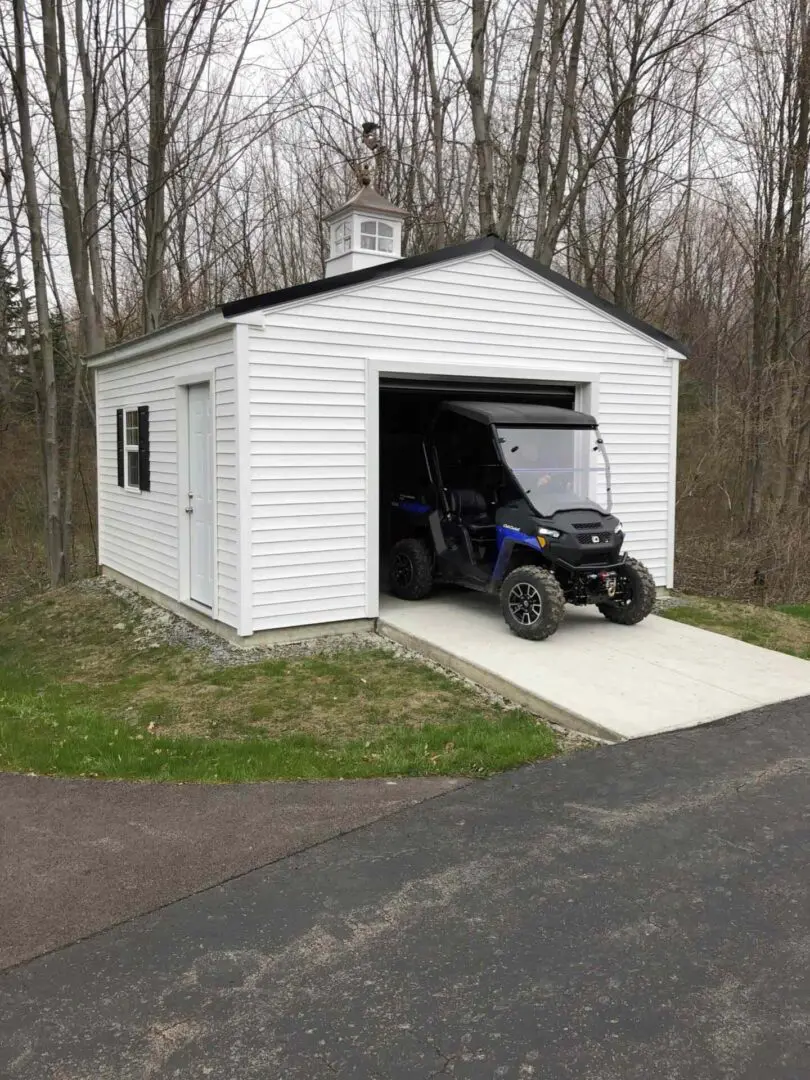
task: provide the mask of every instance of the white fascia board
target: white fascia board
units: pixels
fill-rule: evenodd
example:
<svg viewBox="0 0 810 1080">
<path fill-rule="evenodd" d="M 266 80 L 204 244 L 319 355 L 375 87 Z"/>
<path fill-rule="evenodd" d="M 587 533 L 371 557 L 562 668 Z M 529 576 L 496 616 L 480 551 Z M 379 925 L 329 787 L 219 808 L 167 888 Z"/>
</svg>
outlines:
<svg viewBox="0 0 810 1080">
<path fill-rule="evenodd" d="M 264 317 L 269 311 L 288 307 L 294 304 L 300 304 L 308 302 L 315 297 L 303 298 L 296 301 L 291 301 L 287 304 L 283 305 L 272 305 L 229 317 L 225 319 L 226 323 L 234 325 L 245 325 L 257 330 L 264 330 Z"/>
<path fill-rule="evenodd" d="M 150 334 L 111 348 L 87 360 L 87 366 L 91 368 L 103 367 L 143 357 L 187 341 L 206 336 L 212 332 L 230 325 L 230 321 L 225 319 L 220 310 L 206 314 L 176 325 L 160 329 Z"/>
</svg>

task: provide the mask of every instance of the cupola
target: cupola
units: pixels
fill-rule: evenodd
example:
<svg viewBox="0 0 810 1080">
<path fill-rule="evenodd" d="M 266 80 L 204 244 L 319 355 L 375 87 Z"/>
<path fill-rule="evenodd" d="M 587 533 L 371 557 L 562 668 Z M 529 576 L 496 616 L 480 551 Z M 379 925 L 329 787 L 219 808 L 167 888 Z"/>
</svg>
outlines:
<svg viewBox="0 0 810 1080">
<path fill-rule="evenodd" d="M 329 229 L 329 254 L 325 268 L 325 276 L 329 277 L 393 261 L 401 257 L 402 237 L 402 221 L 408 214 L 378 193 L 372 185 L 367 174 L 361 178 L 360 190 L 342 206 L 324 219 Z"/>
</svg>

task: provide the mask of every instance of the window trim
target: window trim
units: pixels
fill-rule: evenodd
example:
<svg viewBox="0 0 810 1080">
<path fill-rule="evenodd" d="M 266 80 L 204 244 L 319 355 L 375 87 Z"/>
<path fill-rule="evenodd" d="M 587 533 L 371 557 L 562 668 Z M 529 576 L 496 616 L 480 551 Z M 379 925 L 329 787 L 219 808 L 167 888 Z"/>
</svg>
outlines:
<svg viewBox="0 0 810 1080">
<path fill-rule="evenodd" d="M 344 218 L 343 220 L 334 224 L 332 228 L 332 257 L 338 257 L 349 252 L 353 249 L 353 236 L 352 223 L 350 218 Z"/>
<path fill-rule="evenodd" d="M 122 407 L 123 417 L 123 446 L 124 468 L 124 489 L 130 492 L 142 493 L 140 471 L 141 467 L 140 442 L 140 419 L 139 406 L 126 404 Z M 138 483 L 133 485 L 130 481 L 129 464 L 129 453 L 135 453 L 138 458 Z M 136 419 L 136 441 L 132 443 L 128 441 L 128 418 L 129 414 L 134 414 Z"/>
<path fill-rule="evenodd" d="M 360 220 L 360 248 L 364 251 L 373 251 L 381 254 L 392 255 L 394 250 L 395 228 L 392 223 L 376 218 L 365 218 Z M 390 245 L 387 249 L 380 246 L 381 240 Z M 363 241 L 370 241 L 374 243 L 368 244 Z M 380 230 L 388 230 L 384 233 Z M 372 229 L 367 228 L 370 225 Z"/>
</svg>

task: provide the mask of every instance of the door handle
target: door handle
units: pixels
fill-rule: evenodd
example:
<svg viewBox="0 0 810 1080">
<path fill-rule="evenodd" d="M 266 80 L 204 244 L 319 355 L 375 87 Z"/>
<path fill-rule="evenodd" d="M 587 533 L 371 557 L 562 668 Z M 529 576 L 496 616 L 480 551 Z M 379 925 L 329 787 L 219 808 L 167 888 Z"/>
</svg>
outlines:
<svg viewBox="0 0 810 1080">
<path fill-rule="evenodd" d="M 187 506 L 185 509 L 186 514 L 191 514 L 194 512 L 194 508 L 191 506 Z"/>
</svg>

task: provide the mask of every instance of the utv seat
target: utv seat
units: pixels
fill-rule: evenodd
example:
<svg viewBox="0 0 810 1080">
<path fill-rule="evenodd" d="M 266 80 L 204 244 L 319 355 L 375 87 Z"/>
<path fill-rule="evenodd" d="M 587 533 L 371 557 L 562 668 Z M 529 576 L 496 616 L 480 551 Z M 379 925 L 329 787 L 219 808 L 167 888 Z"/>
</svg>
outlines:
<svg viewBox="0 0 810 1080">
<path fill-rule="evenodd" d="M 485 539 L 490 536 L 494 536 L 495 526 L 487 501 L 484 495 L 474 489 L 456 488 L 449 491 L 449 499 L 451 508 L 458 517 L 461 523 L 469 532 L 471 537 L 477 539 Z"/>
</svg>

